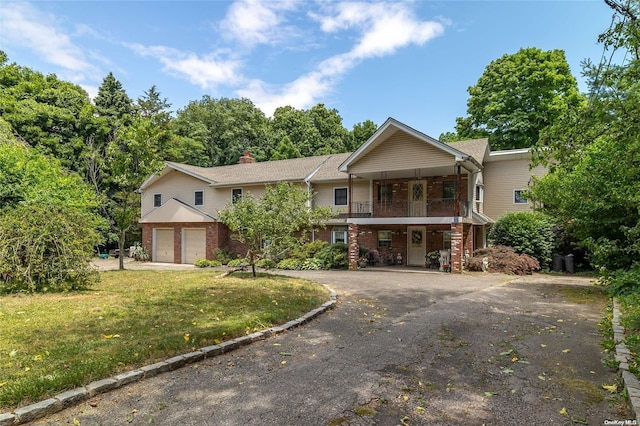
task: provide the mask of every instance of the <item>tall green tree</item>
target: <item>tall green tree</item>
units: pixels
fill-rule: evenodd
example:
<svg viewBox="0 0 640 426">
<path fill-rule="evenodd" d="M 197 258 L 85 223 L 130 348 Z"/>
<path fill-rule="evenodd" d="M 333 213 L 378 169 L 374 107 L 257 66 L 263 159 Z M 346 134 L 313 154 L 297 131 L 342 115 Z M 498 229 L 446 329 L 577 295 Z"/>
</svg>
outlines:
<svg viewBox="0 0 640 426">
<path fill-rule="evenodd" d="M 640 8 L 637 0 L 617 10 L 618 19 L 600 38 L 607 54 L 603 61 L 597 64 L 585 62 L 583 71 L 589 79 L 589 93 L 587 103 L 571 109 L 543 132 L 536 150 L 538 161 L 548 165 L 551 172 L 534 185 L 532 196 L 541 203 L 543 210 L 557 218 L 580 243 L 590 249 L 593 264 L 606 270 L 627 269 L 640 260 L 640 126 L 640 61 L 638 55 L 640 48 Z M 621 63 L 615 60 L 618 54 L 624 59 Z"/>
<path fill-rule="evenodd" d="M 271 160 L 282 160 L 287 159 L 300 158 L 301 154 L 295 146 L 291 141 L 288 136 L 284 136 L 272 153 Z"/>
<path fill-rule="evenodd" d="M 256 276 L 255 265 L 256 261 L 270 255 L 278 257 L 289 250 L 301 245 L 308 240 L 309 234 L 312 230 L 321 228 L 331 216 L 330 208 L 323 207 L 311 209 L 308 206 L 312 198 L 311 194 L 289 183 L 281 183 L 275 186 L 267 186 L 265 194 L 259 198 L 255 198 L 249 193 L 218 212 L 220 219 L 233 233 L 233 237 L 246 245 L 248 250 L 246 256 L 252 266 L 253 276 Z"/>
<path fill-rule="evenodd" d="M 346 152 L 349 146 L 349 132 L 344 127 L 342 123 L 342 118 L 336 109 L 327 109 L 324 104 L 317 104 L 311 108 L 308 112 L 314 126 L 319 132 L 321 144 L 314 148 L 314 155 L 319 155 Z"/>
<path fill-rule="evenodd" d="M 369 120 L 365 120 L 364 122 L 356 123 L 353 127 L 350 133 L 350 141 L 348 147 L 348 151 L 354 151 L 360 147 L 364 143 L 377 131 L 377 125 L 373 121 Z"/>
<path fill-rule="evenodd" d="M 267 117 L 248 99 L 231 99 L 225 98 L 215 99 L 205 95 L 201 100 L 191 102 L 182 110 L 178 111 L 177 116 L 173 124 L 173 130 L 179 136 L 195 142 L 204 148 L 203 157 L 196 165 L 205 166 L 215 166 L 236 164 L 245 150 L 249 150 L 257 160 L 266 160 L 271 154 L 271 146 L 267 137 Z"/>
<path fill-rule="evenodd" d="M 109 212 L 113 228 L 116 234 L 119 248 L 119 269 L 124 269 L 124 246 L 128 233 L 136 226 L 140 211 L 140 197 L 137 191 L 147 177 L 157 172 L 162 168 L 163 164 L 157 151 L 157 139 L 162 131 L 149 119 L 136 117 L 130 126 L 123 126 L 119 128 L 115 136 L 110 142 L 107 148 L 107 165 L 110 171 L 110 182 L 114 191 L 109 200 Z"/>
<path fill-rule="evenodd" d="M 280 141 L 286 136 L 291 140 L 303 157 L 313 156 L 318 154 L 318 149 L 322 144 L 322 137 L 319 131 L 314 124 L 313 118 L 304 110 L 297 109 L 291 106 L 284 106 L 276 109 L 270 122 L 273 140 Z"/>
<path fill-rule="evenodd" d="M 84 174 L 86 169 L 85 157 L 87 150 L 87 140 L 105 139 L 106 129 L 103 121 L 95 117 L 96 109 L 91 104 L 87 93 L 80 86 L 59 80 L 55 75 L 45 75 L 32 69 L 8 62 L 7 55 L 0 51 L 0 114 L 12 127 L 15 132 L 23 140 L 40 151 L 58 158 L 65 168 Z"/>
<path fill-rule="evenodd" d="M 476 84 L 468 89 L 470 97 L 467 102 L 467 117 L 457 117 L 456 130 L 459 139 L 488 137 L 493 150 L 531 147 L 538 142 L 540 131 L 584 102 L 584 98 L 580 95 L 576 80 L 573 76 L 562 50 L 543 51 L 536 48 L 524 48 L 513 54 L 507 54 L 489 64 Z"/>
<path fill-rule="evenodd" d="M 121 82 L 116 79 L 111 71 L 104 79 L 94 100 L 99 115 L 106 118 L 114 131 L 120 124 L 127 124 L 133 115 L 134 110 L 133 106 L 133 102 L 124 89 Z"/>
</svg>

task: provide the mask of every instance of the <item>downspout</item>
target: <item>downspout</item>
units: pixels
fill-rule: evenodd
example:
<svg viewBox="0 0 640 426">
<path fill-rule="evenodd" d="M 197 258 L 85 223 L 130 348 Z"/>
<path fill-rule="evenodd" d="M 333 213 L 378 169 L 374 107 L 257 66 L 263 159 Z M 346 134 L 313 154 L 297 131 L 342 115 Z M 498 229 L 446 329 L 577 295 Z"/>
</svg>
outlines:
<svg viewBox="0 0 640 426">
<path fill-rule="evenodd" d="M 351 201 L 353 189 L 353 183 L 352 174 L 348 174 L 348 192 L 347 196 L 348 208 L 348 218 L 352 218 L 352 205 Z"/>
<path fill-rule="evenodd" d="M 456 165 L 457 170 L 456 171 L 457 174 L 456 179 L 457 179 L 456 186 L 456 197 L 455 216 L 460 218 L 461 214 L 461 166 L 459 162 Z"/>
<path fill-rule="evenodd" d="M 312 204 L 312 200 L 313 190 L 310 180 L 310 176 L 309 178 L 305 178 L 304 180 L 305 184 L 306 182 L 308 195 L 307 206 L 310 210 L 311 209 L 313 208 Z M 312 229 L 311 242 L 315 241 L 315 229 Z"/>
</svg>

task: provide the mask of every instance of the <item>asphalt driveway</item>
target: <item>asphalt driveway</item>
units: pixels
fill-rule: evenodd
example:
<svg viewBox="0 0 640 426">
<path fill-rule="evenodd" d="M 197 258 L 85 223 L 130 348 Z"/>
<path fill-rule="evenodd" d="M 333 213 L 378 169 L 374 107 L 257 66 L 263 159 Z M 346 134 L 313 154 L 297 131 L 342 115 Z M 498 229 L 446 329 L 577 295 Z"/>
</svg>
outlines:
<svg viewBox="0 0 640 426">
<path fill-rule="evenodd" d="M 606 303 L 585 280 L 539 276 L 522 280 L 500 275 L 459 276 L 447 274 L 365 270 L 354 272 L 331 272 L 311 271 L 294 273 L 327 284 L 339 293 L 337 307 L 302 327 L 241 348 L 231 353 L 120 388 L 35 423 L 42 425 L 76 424 L 87 425 L 147 424 L 182 425 L 489 425 L 604 424 L 605 420 L 632 418 L 622 403 L 601 386 L 616 384 L 616 374 L 603 366 L 598 325 Z"/>
</svg>

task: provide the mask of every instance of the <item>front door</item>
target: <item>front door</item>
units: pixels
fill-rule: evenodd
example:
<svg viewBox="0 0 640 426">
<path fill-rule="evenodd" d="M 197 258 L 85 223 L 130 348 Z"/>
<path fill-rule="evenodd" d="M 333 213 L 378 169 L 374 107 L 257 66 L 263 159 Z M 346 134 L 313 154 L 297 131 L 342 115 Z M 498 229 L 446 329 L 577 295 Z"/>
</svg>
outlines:
<svg viewBox="0 0 640 426">
<path fill-rule="evenodd" d="M 407 264 L 414 266 L 425 266 L 426 246 L 426 227 L 422 226 L 411 226 L 407 228 L 408 249 L 407 252 L 408 253 Z"/>
<path fill-rule="evenodd" d="M 426 187 L 426 180 L 416 180 L 409 182 L 409 195 L 409 206 L 408 217 L 426 217 Z"/>
</svg>

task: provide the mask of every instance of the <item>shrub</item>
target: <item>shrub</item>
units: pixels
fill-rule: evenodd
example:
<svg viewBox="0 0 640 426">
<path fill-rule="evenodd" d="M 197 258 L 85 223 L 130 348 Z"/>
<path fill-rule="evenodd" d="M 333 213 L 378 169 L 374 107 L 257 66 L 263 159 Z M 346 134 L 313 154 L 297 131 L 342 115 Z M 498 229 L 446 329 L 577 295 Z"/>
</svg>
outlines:
<svg viewBox="0 0 640 426">
<path fill-rule="evenodd" d="M 277 267 L 278 269 L 289 270 L 302 270 L 303 268 L 304 261 L 297 259 L 287 258 L 289 259 L 284 259 L 279 262 L 278 261 Z"/>
<path fill-rule="evenodd" d="M 221 266 L 221 262 L 216 260 L 199 259 L 194 262 L 194 266 L 201 268 L 212 267 L 216 267 Z"/>
<path fill-rule="evenodd" d="M 277 262 L 271 259 L 261 259 L 256 262 L 256 266 L 265 269 L 272 269 L 277 267 Z"/>
<path fill-rule="evenodd" d="M 199 268 L 203 268 L 211 266 L 210 265 L 209 260 L 205 259 L 199 259 L 194 262 L 194 265 Z"/>
<path fill-rule="evenodd" d="M 141 246 L 140 243 L 136 242 L 131 249 L 130 254 L 131 257 L 136 261 L 145 262 L 150 260 L 150 255 L 149 253 L 144 246 Z"/>
<path fill-rule="evenodd" d="M 618 270 L 611 273 L 604 281 L 607 286 L 607 290 L 610 296 L 619 296 L 628 295 L 640 292 L 640 263 L 636 263 L 628 270 Z"/>
<path fill-rule="evenodd" d="M 94 246 L 99 242 L 99 235 L 92 223 L 91 214 L 63 205 L 50 205 L 33 202 L 5 210 L 0 219 L 0 292 L 27 292 L 66 291 L 86 288 L 98 280 L 97 271 L 89 265 Z"/>
<path fill-rule="evenodd" d="M 488 272 L 493 272 L 522 275 L 531 273 L 540 269 L 540 265 L 537 259 L 525 254 L 517 254 L 513 248 L 505 246 L 494 247 L 476 250 L 473 257 L 468 260 L 467 268 L 472 271 L 482 271 L 482 258 L 488 257 L 489 267 Z"/>
<path fill-rule="evenodd" d="M 228 261 L 227 264 L 227 266 L 235 268 L 240 267 L 244 267 L 248 265 L 248 263 L 245 258 L 236 258 L 238 259 L 233 259 Z"/>
<path fill-rule="evenodd" d="M 302 268 L 304 270 L 319 270 L 321 269 L 319 260 L 314 258 L 310 259 L 307 259 L 303 261 Z"/>
<path fill-rule="evenodd" d="M 554 224 L 547 216 L 540 213 L 532 212 L 517 212 L 515 213 L 509 213 L 497 220 L 490 230 L 488 238 L 492 245 L 499 246 L 508 246 L 513 248 L 516 253 L 529 255 L 537 259 L 541 265 L 549 265 L 551 261 L 553 252 L 556 245 L 556 239 L 554 231 Z"/>
<path fill-rule="evenodd" d="M 316 254 L 314 258 L 318 261 L 319 267 L 322 269 L 348 269 L 348 245 L 343 243 L 337 243 L 327 246 Z"/>
<path fill-rule="evenodd" d="M 229 261 L 230 261 L 236 258 L 235 254 L 230 250 L 227 248 L 224 249 L 216 248 L 213 253 L 213 259 L 214 259 L 218 261 L 223 265 L 227 265 Z"/>
<path fill-rule="evenodd" d="M 313 258 L 315 254 L 329 246 L 328 242 L 321 240 L 317 240 L 315 241 L 306 243 L 300 246 L 294 248 L 291 252 L 290 256 L 291 258 L 303 260 Z"/>
</svg>

